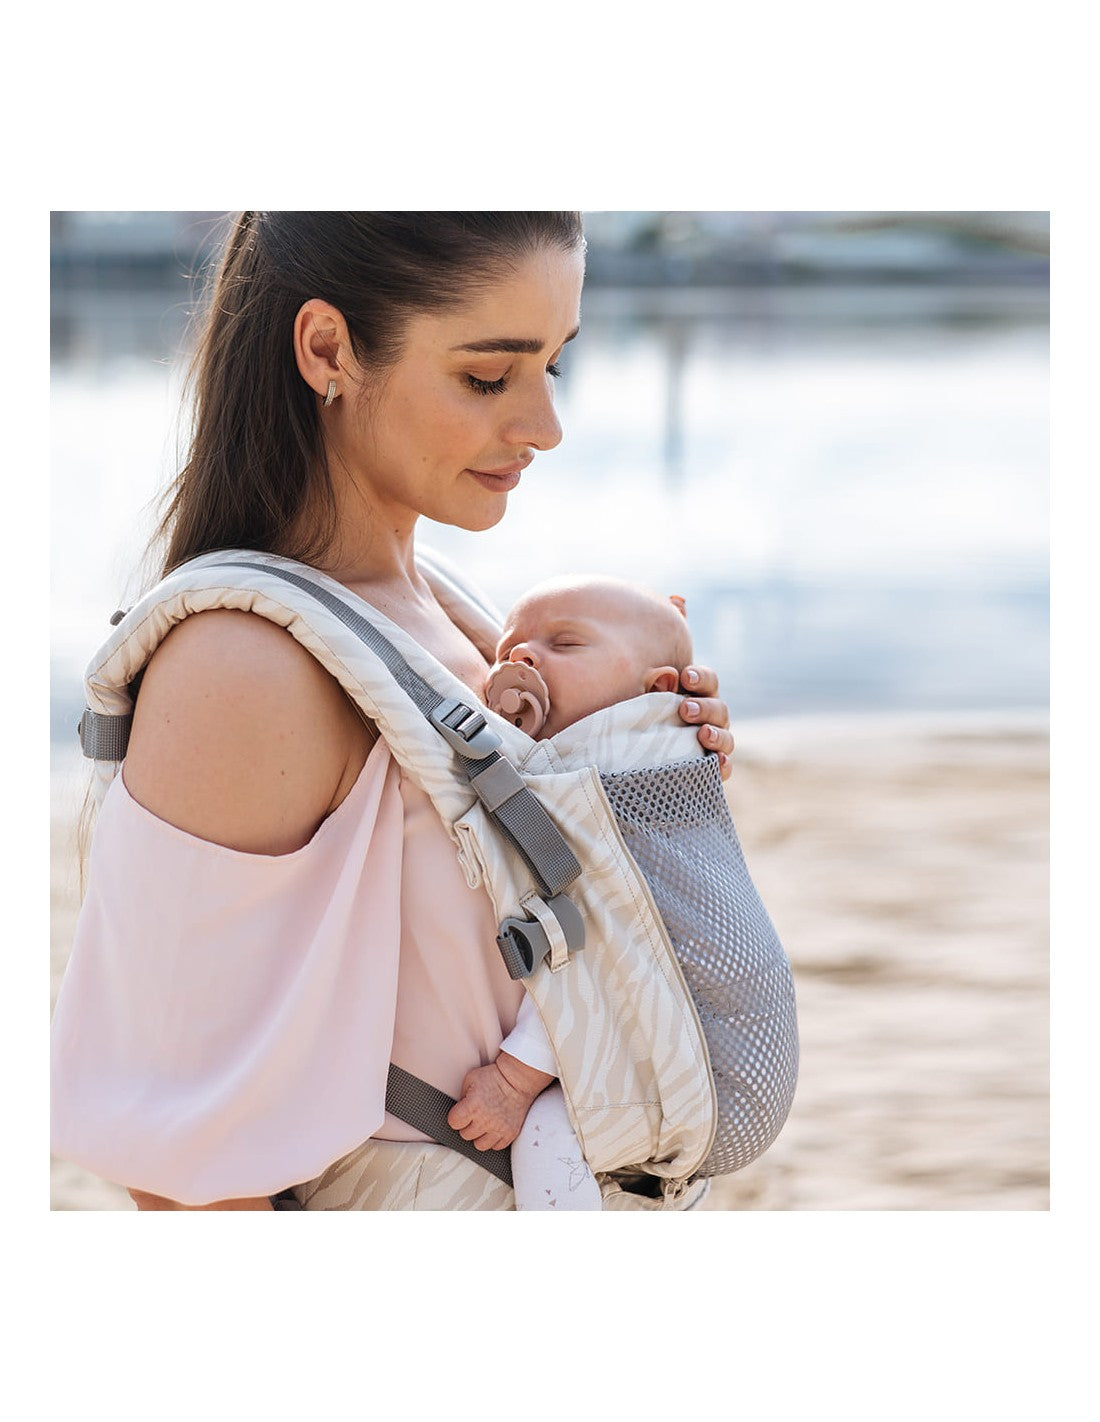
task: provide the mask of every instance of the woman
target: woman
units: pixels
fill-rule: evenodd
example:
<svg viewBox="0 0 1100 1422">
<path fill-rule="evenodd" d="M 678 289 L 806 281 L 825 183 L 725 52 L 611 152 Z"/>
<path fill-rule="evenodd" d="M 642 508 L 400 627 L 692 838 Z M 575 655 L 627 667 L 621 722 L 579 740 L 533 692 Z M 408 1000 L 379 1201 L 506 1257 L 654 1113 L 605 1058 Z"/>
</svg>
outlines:
<svg viewBox="0 0 1100 1422">
<path fill-rule="evenodd" d="M 59 1151 L 128 1186 L 139 1208 L 270 1209 L 269 1195 L 299 1182 L 306 1208 L 390 1208 L 371 1181 L 395 1179 L 414 1161 L 424 1209 L 453 1163 L 443 1147 L 394 1145 L 427 1139 L 383 1111 L 380 1071 L 392 1060 L 456 1095 L 466 1069 L 496 1056 L 523 992 L 502 970 L 488 899 L 467 887 L 428 799 L 407 782 L 334 680 L 282 628 L 249 613 L 223 609 L 190 616 L 169 634 L 145 670 L 124 769 L 104 800 L 73 960 L 55 1015 L 55 1122 Z M 245 546 L 307 560 L 383 611 L 479 695 L 488 669 L 484 654 L 444 611 L 413 561 L 414 528 L 420 516 L 475 531 L 496 525 L 530 461 L 562 438 L 552 399 L 557 359 L 578 330 L 584 244 L 578 214 L 565 213 L 244 213 L 234 227 L 219 273 L 197 359 L 195 440 L 166 519 L 167 570 L 210 549 Z M 727 765 L 733 742 L 713 674 L 700 667 L 682 712 Z M 508 1208 L 505 1189 L 486 1176 L 461 1201 L 469 1208 Z"/>
</svg>

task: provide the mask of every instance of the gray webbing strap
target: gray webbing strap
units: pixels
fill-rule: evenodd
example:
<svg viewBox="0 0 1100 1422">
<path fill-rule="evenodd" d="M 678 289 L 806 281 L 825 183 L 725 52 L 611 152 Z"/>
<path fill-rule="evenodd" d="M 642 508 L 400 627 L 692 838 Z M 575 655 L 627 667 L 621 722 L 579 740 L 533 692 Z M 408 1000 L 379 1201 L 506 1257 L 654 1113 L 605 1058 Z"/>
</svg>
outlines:
<svg viewBox="0 0 1100 1422">
<path fill-rule="evenodd" d="M 95 760 L 120 761 L 125 758 L 132 720 L 132 715 L 105 715 L 85 708 L 78 726 L 80 742 L 84 756 Z"/>
<path fill-rule="evenodd" d="M 387 1084 L 385 1107 L 392 1115 L 422 1131 L 438 1143 L 449 1147 L 482 1166 L 510 1188 L 513 1183 L 509 1150 L 480 1150 L 471 1142 L 465 1139 L 447 1123 L 447 1115 L 456 1103 L 445 1093 L 391 1063 Z"/>
</svg>

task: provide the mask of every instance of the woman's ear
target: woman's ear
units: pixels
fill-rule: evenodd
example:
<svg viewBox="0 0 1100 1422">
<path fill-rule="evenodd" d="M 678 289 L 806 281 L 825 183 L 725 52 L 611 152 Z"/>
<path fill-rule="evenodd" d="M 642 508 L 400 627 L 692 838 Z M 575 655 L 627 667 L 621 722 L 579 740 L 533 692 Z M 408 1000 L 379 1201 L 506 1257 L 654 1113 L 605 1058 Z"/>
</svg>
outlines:
<svg viewBox="0 0 1100 1422">
<path fill-rule="evenodd" d="M 341 313 L 329 303 L 315 298 L 305 302 L 296 315 L 293 332 L 295 359 L 303 381 L 329 404 L 333 398 L 347 393 L 348 373 L 340 357 L 350 346 L 346 324 Z"/>
<path fill-rule="evenodd" d="M 678 671 L 670 666 L 666 666 L 649 670 L 645 675 L 644 688 L 647 693 L 653 691 L 676 691 L 679 686 L 680 677 Z"/>
</svg>

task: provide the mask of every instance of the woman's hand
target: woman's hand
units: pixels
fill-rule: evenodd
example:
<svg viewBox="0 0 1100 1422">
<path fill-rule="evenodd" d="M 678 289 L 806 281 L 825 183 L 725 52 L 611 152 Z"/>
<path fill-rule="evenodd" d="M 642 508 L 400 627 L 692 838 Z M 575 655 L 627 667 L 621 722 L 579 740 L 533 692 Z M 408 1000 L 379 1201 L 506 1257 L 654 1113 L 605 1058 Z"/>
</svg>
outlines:
<svg viewBox="0 0 1100 1422">
<path fill-rule="evenodd" d="M 684 669 L 681 678 L 681 689 L 689 697 L 680 705 L 680 715 L 685 722 L 699 726 L 698 739 L 705 749 L 717 752 L 723 781 L 728 780 L 732 773 L 732 754 L 735 741 L 729 727 L 729 714 L 727 704 L 717 697 L 718 685 L 717 675 L 712 669 L 701 666 L 690 666 Z"/>
</svg>

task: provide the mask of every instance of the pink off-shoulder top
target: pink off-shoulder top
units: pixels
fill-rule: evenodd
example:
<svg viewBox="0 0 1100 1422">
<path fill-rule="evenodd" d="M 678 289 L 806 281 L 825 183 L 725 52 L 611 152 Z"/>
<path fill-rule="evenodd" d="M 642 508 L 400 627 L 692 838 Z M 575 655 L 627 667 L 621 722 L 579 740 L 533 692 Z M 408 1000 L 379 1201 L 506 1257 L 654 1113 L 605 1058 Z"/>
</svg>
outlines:
<svg viewBox="0 0 1100 1422">
<path fill-rule="evenodd" d="M 89 884 L 54 1017 L 52 1039 L 52 1135 L 54 1152 L 112 1181 L 191 1204 L 263 1195 L 312 1179 L 371 1135 L 393 1140 L 425 1139 L 383 1109 L 390 1060 L 457 1097 L 467 1070 L 493 1060 L 516 1018 L 523 988 L 509 979 L 495 944 L 496 926 L 487 894 L 468 885 L 453 844 L 428 797 L 403 775 L 383 740 L 376 742 L 353 789 L 302 849 L 279 857 L 244 853 L 196 838 L 157 818 L 133 799 L 119 773 L 101 807 L 90 858 Z"/>
</svg>

